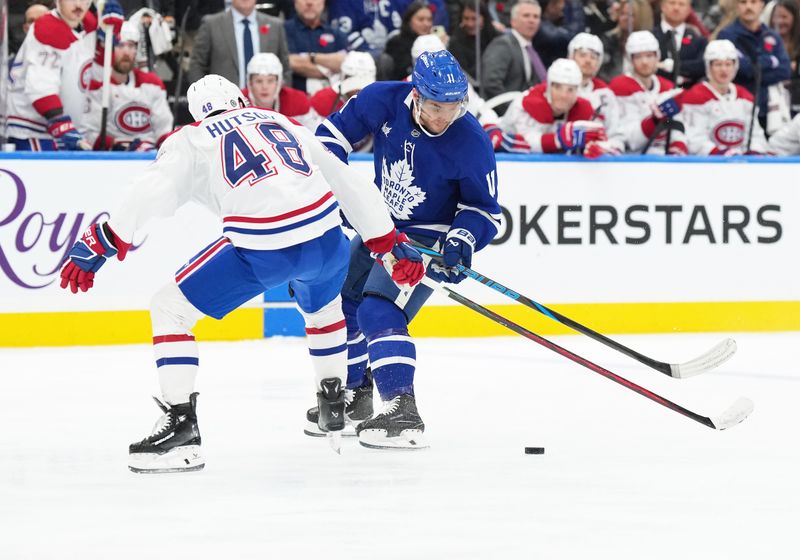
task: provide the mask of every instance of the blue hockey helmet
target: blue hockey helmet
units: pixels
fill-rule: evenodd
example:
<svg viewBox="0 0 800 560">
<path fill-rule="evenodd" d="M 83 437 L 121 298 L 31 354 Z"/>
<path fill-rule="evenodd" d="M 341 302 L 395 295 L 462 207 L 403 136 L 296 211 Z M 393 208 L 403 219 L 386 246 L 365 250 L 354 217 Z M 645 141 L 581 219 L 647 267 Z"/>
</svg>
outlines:
<svg viewBox="0 0 800 560">
<path fill-rule="evenodd" d="M 445 50 L 434 52 L 423 52 L 416 61 L 412 76 L 412 83 L 422 97 L 439 102 L 460 102 L 467 96 L 468 86 L 467 78 L 460 66 L 451 53 Z"/>
</svg>

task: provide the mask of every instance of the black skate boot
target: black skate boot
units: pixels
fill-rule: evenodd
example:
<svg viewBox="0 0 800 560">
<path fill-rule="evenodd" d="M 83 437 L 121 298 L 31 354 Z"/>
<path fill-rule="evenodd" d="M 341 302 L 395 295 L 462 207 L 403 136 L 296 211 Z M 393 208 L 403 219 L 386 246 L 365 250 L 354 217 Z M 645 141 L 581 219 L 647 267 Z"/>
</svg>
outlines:
<svg viewBox="0 0 800 560">
<path fill-rule="evenodd" d="M 198 393 L 191 393 L 189 402 L 172 405 L 165 404 L 154 397 L 155 401 L 164 414 L 155 425 L 152 434 L 141 441 L 129 445 L 129 470 L 139 473 L 157 473 L 194 471 L 201 470 L 204 466 L 201 450 L 201 438 L 197 424 L 196 405 Z"/>
<path fill-rule="evenodd" d="M 345 400 L 346 404 L 345 415 L 345 425 L 342 435 L 346 437 L 355 437 L 355 427 L 361 422 L 371 417 L 373 413 L 373 387 L 371 371 L 367 368 L 365 384 L 352 390 L 345 389 Z M 319 414 L 319 407 L 312 407 L 307 412 L 307 424 L 303 433 L 313 437 L 325 437 L 325 432 L 320 429 L 318 424 Z"/>
<path fill-rule="evenodd" d="M 318 406 L 318 427 L 323 432 L 332 432 L 336 431 L 341 432 L 345 425 L 345 392 L 342 388 L 342 381 L 338 378 L 327 378 L 320 381 L 321 391 L 317 392 Z"/>
<path fill-rule="evenodd" d="M 383 410 L 371 418 L 358 425 L 356 429 L 360 444 L 365 447 L 379 449 L 419 449 L 428 447 L 423 436 L 425 426 L 417 410 L 414 395 L 410 394 L 402 394 L 389 401 L 385 401 Z"/>
</svg>

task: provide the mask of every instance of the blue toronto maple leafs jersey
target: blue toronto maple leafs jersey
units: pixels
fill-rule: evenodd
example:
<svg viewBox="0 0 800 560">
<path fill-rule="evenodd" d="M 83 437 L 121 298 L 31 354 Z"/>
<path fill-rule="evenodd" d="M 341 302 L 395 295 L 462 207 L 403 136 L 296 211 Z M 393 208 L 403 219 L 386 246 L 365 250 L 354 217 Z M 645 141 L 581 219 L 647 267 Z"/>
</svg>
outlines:
<svg viewBox="0 0 800 560">
<path fill-rule="evenodd" d="M 331 0 L 328 4 L 328 18 L 332 25 L 348 36 L 349 50 L 367 50 L 379 52 L 383 50 L 389 33 L 395 29 L 399 28 L 401 23 L 401 14 L 397 11 L 394 0 Z"/>
<path fill-rule="evenodd" d="M 416 126 L 411 113 L 413 85 L 406 82 L 377 82 L 366 87 L 337 113 L 332 115 L 317 128 L 317 137 L 345 163 L 353 145 L 371 132 L 374 137 L 374 155 L 375 183 L 381 191 L 397 228 L 408 233 L 416 233 L 437 238 L 443 236 L 450 228 L 465 228 L 476 237 L 476 251 L 487 245 L 497 234 L 501 213 L 497 200 L 497 177 L 494 153 L 490 140 L 476 119 L 470 113 L 458 119 L 440 137 L 429 137 Z"/>
</svg>

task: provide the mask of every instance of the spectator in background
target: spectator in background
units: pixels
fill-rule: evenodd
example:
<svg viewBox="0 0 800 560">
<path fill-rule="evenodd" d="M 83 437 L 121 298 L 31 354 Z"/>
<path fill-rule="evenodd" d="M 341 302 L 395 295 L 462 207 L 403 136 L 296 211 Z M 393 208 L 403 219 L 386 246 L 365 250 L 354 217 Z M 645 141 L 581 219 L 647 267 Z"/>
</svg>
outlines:
<svg viewBox="0 0 800 560">
<path fill-rule="evenodd" d="M 433 14 L 427 2 L 418 0 L 411 3 L 403 14 L 400 32 L 388 40 L 381 61 L 379 71 L 380 79 L 397 80 L 402 80 L 412 72 L 411 48 L 417 36 L 430 34 L 433 27 Z"/>
<path fill-rule="evenodd" d="M 254 106 L 273 110 L 286 116 L 294 118 L 302 125 L 314 130 L 317 120 L 311 108 L 308 96 L 305 92 L 283 85 L 283 67 L 277 56 L 271 53 L 260 53 L 252 58 L 247 68 L 248 87 L 243 91 L 250 102 Z"/>
<path fill-rule="evenodd" d="M 327 6 L 329 23 L 347 36 L 349 50 L 357 50 L 368 51 L 377 56 L 384 50 L 389 33 L 400 27 L 401 23 L 401 16 L 397 9 L 397 5 L 391 2 L 384 3 L 360 0 L 329 0 Z"/>
<path fill-rule="evenodd" d="M 333 75 L 338 73 L 346 53 L 348 42 L 345 34 L 322 21 L 322 15 L 324 8 L 324 0 L 295 0 L 295 16 L 285 22 L 293 87 L 310 95 L 330 85 L 329 80 Z"/>
<path fill-rule="evenodd" d="M 690 153 L 702 155 L 738 155 L 746 153 L 764 153 L 768 151 L 765 135 L 757 120 L 751 121 L 754 99 L 751 93 L 741 86 L 732 83 L 738 69 L 739 59 L 735 46 L 729 40 L 715 40 L 708 44 L 704 56 L 707 80 L 694 86 L 681 97 L 683 121 L 685 125 Z M 748 146 L 751 122 L 753 127 L 752 137 Z"/>
<path fill-rule="evenodd" d="M 25 17 L 22 27 L 25 36 L 28 32 L 33 23 L 40 17 L 50 11 L 50 9 L 47 5 L 40 3 L 32 3 L 25 11 L 24 17 Z"/>
<path fill-rule="evenodd" d="M 425 0 L 426 3 L 431 11 L 434 26 L 441 27 L 444 32 L 448 32 L 450 25 L 449 14 L 446 5 L 446 1 L 458 1 L 456 0 Z M 392 0 L 392 3 L 395 4 L 399 13 L 405 13 L 408 8 L 415 0 Z"/>
<path fill-rule="evenodd" d="M 603 123 L 608 140 L 597 142 L 594 148 L 598 154 L 611 154 L 616 155 L 625 151 L 625 139 L 621 126 L 618 103 L 615 95 L 604 81 L 597 77 L 603 58 L 603 44 L 598 36 L 587 33 L 579 33 L 570 42 L 568 46 L 569 58 L 577 63 L 582 75 L 582 80 L 578 90 L 578 95 L 591 103 L 593 110 L 592 120 L 598 120 Z"/>
<path fill-rule="evenodd" d="M 615 28 L 617 16 L 615 11 L 610 9 L 614 3 L 606 0 L 589 0 L 584 3 L 585 29 L 590 33 L 602 38 L 604 34 Z"/>
<path fill-rule="evenodd" d="M 762 127 L 766 128 L 768 91 L 771 86 L 790 79 L 791 69 L 787 53 L 779 34 L 762 23 L 760 17 L 764 7 L 764 0 L 737 0 L 737 20 L 721 31 L 718 36 L 721 39 L 728 39 L 734 44 L 739 52 L 739 68 L 735 81 L 756 96 L 759 117 Z M 756 91 L 756 74 L 760 72 L 760 88 Z"/>
<path fill-rule="evenodd" d="M 592 120 L 593 110 L 589 101 L 578 96 L 578 89 L 582 80 L 582 74 L 574 60 L 558 59 L 548 70 L 547 81 L 528 90 L 524 96 L 513 101 L 508 110 L 502 118 L 500 125 L 504 131 L 521 136 L 534 153 L 583 153 L 588 144 L 605 139 L 603 124 Z"/>
<path fill-rule="evenodd" d="M 703 78 L 705 74 L 705 64 L 703 60 L 703 54 L 707 41 L 700 31 L 695 27 L 687 23 L 687 19 L 692 10 L 690 0 L 661 0 L 661 19 L 659 24 L 654 27 L 653 33 L 659 42 L 661 53 L 658 75 L 669 79 L 681 87 L 690 87 Z"/>
<path fill-rule="evenodd" d="M 208 74 L 217 74 L 222 76 L 243 88 L 246 83 L 246 67 L 251 58 L 260 52 L 271 52 L 277 55 L 287 70 L 289 66 L 288 51 L 284 26 L 281 20 L 255 11 L 256 0 L 232 0 L 230 9 L 205 17 L 194 40 L 188 74 L 188 82 L 193 83 Z M 289 79 L 288 70 L 285 78 Z"/>
<path fill-rule="evenodd" d="M 317 92 L 311 99 L 311 104 L 317 115 L 323 119 L 340 109 L 344 103 L 366 86 L 376 81 L 376 65 L 372 56 L 368 53 L 356 51 L 351 51 L 346 55 L 341 67 L 340 80 L 335 87 L 328 87 Z"/>
<path fill-rule="evenodd" d="M 121 28 L 119 39 L 113 49 L 110 104 L 107 117 L 105 138 L 100 138 L 102 111 L 102 78 L 103 72 L 102 59 L 96 58 L 92 70 L 92 78 L 87 95 L 85 112 L 82 121 L 81 132 L 95 150 L 133 151 L 147 151 L 157 149 L 173 128 L 173 116 L 168 105 L 164 83 L 156 74 L 136 68 L 136 56 L 140 34 L 137 26 L 126 21 Z M 102 51 L 101 40 L 98 36 L 98 50 Z"/>
<path fill-rule="evenodd" d="M 539 54 L 544 65 L 548 68 L 556 59 L 566 57 L 568 44 L 574 34 L 561 26 L 564 14 L 565 0 L 538 0 L 542 10 L 541 20 L 539 29 L 532 40 L 533 47 Z"/>
<path fill-rule="evenodd" d="M 85 92 L 88 86 L 88 71 L 91 65 L 95 47 L 93 32 L 97 27 L 97 18 L 87 10 L 88 4 L 83 0 L 59 0 L 56 9 L 42 16 L 35 21 L 10 68 L 7 98 L 7 134 L 10 142 L 15 144 L 17 150 L 90 150 L 91 146 L 78 130 L 79 120 L 83 113 Z M 101 19 L 117 33 L 123 21 L 121 8 L 115 0 L 108 0 Z"/>
<path fill-rule="evenodd" d="M 708 40 L 715 40 L 721 30 L 731 24 L 736 18 L 736 7 L 738 0 L 718 0 L 718 2 L 713 4 L 708 10 L 703 18 L 703 23 L 707 29 L 711 30 L 711 34 Z"/>
<path fill-rule="evenodd" d="M 770 26 L 777 31 L 784 43 L 791 66 L 791 79 L 789 84 L 790 106 L 792 117 L 800 112 L 800 7 L 796 0 L 777 0 L 771 13 Z"/>
<path fill-rule="evenodd" d="M 615 28 L 601 36 L 604 47 L 604 61 L 599 75 L 604 81 L 609 82 L 614 78 L 630 70 L 626 57 L 625 46 L 630 33 L 640 31 L 651 31 L 655 25 L 651 5 L 645 0 L 624 0 L 619 3 L 616 11 L 617 23 Z"/>
<path fill-rule="evenodd" d="M 617 98 L 620 111 L 620 120 L 628 151 L 639 152 L 647 148 L 646 153 L 657 155 L 684 155 L 688 152 L 683 125 L 678 114 L 680 107 L 677 101 L 672 97 L 665 99 L 675 87 L 672 82 L 655 74 L 660 57 L 658 41 L 650 31 L 636 31 L 629 36 L 625 48 L 626 56 L 632 71 L 614 78 L 609 85 Z"/>
<path fill-rule="evenodd" d="M 541 8 L 536 0 L 518 0 L 511 10 L 511 32 L 498 37 L 489 44 L 482 58 L 483 78 L 482 91 L 485 98 L 490 99 L 502 93 L 513 91 L 524 91 L 536 84 L 546 82 L 547 76 L 546 68 L 531 42 L 539 29 L 541 17 Z M 497 113 L 502 114 L 505 106 L 498 106 Z"/>
<path fill-rule="evenodd" d="M 468 0 L 464 0 L 459 17 L 459 23 L 453 32 L 448 45 L 448 49 L 471 79 L 475 80 L 477 76 L 476 69 L 476 46 L 475 35 L 480 29 L 480 40 L 481 52 L 485 52 L 489 43 L 500 34 L 491 23 L 491 16 L 485 2 L 481 1 L 479 6 L 480 14 L 475 13 L 475 5 Z"/>
<path fill-rule="evenodd" d="M 9 60 L 12 60 L 20 48 L 32 23 L 42 15 L 43 15 L 53 8 L 53 2 L 46 0 L 40 0 L 39 2 L 31 3 L 27 1 L 21 2 L 17 6 L 13 1 L 9 2 L 7 27 L 8 31 L 8 46 Z"/>
</svg>

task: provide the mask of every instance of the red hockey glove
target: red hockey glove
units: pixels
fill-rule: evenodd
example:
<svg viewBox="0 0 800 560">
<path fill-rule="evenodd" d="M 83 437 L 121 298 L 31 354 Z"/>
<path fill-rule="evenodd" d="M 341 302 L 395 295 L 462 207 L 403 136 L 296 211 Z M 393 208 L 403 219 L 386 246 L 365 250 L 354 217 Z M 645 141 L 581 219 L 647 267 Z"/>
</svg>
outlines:
<svg viewBox="0 0 800 560">
<path fill-rule="evenodd" d="M 92 287 L 95 272 L 101 268 L 107 259 L 116 255 L 121 262 L 132 245 L 121 240 L 111 229 L 106 221 L 102 224 L 94 223 L 85 231 L 81 239 L 76 242 L 68 254 L 68 258 L 61 271 L 61 289 L 69 286 L 72 293 L 77 293 L 78 289 L 85 292 Z"/>
<path fill-rule="evenodd" d="M 398 233 L 395 229 L 383 236 L 365 241 L 367 247 L 385 267 L 393 280 L 397 283 L 413 286 L 420 282 L 425 273 L 422 256 L 411 244 L 405 233 Z"/>
</svg>

